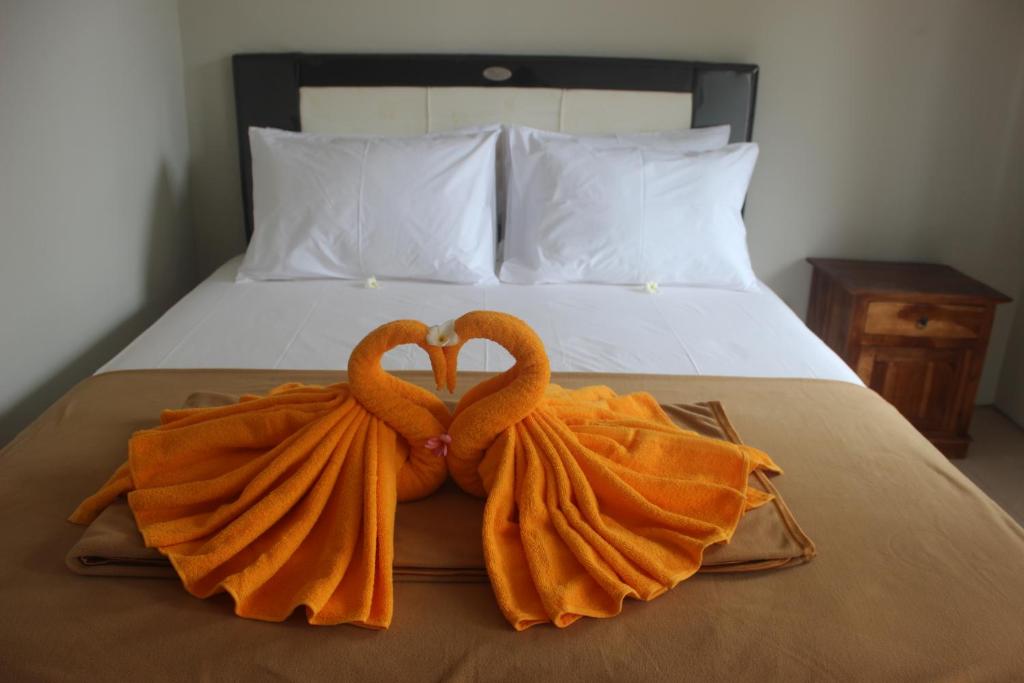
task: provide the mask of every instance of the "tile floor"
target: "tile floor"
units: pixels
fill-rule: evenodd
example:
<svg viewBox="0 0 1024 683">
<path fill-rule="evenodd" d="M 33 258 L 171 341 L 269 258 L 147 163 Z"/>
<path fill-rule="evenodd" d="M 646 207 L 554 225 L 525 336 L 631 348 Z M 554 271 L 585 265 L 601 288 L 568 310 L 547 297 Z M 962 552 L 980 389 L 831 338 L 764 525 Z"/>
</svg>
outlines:
<svg viewBox="0 0 1024 683">
<path fill-rule="evenodd" d="M 980 406 L 975 411 L 970 432 L 974 439 L 966 458 L 952 461 L 957 467 L 1016 519 L 1018 523 L 1024 525 L 1024 430 L 992 406 Z"/>
</svg>

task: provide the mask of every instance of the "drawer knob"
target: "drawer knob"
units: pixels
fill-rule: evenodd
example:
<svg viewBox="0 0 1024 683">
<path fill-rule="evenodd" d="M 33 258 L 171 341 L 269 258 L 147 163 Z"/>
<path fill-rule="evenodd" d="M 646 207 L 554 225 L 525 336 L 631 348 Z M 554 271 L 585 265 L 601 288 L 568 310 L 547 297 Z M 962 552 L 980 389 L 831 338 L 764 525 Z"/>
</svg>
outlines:
<svg viewBox="0 0 1024 683">
<path fill-rule="evenodd" d="M 922 316 L 917 320 L 916 325 L 917 329 L 922 329 L 926 328 L 929 322 L 929 318 L 926 316 Z"/>
</svg>

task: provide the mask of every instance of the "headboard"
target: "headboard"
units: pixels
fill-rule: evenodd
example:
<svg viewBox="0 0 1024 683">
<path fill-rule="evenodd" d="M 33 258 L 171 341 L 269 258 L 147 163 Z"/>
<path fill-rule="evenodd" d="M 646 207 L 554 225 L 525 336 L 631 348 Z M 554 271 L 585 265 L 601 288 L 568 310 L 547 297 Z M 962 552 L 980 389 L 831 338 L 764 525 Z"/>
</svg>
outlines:
<svg viewBox="0 0 1024 683">
<path fill-rule="evenodd" d="M 252 183 L 248 130 L 251 125 L 299 131 L 306 119 L 322 132 L 337 132 L 338 118 L 348 116 L 363 122 L 350 132 L 423 133 L 448 127 L 486 123 L 520 123 L 575 132 L 623 132 L 731 124 L 733 142 L 751 140 L 759 67 L 752 65 L 641 59 L 475 55 L 360 55 L 277 53 L 273 54 L 240 54 L 233 57 L 236 114 L 246 238 L 253 232 Z M 379 95 L 371 105 L 364 105 L 368 92 Z M 367 125 L 377 125 L 380 130 L 365 130 Z"/>
</svg>

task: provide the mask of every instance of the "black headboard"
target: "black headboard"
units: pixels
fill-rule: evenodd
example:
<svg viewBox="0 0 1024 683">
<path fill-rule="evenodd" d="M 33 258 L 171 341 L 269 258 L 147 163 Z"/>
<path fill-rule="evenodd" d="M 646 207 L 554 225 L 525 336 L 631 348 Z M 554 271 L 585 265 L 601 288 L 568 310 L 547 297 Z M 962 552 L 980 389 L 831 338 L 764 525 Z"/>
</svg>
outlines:
<svg viewBox="0 0 1024 683">
<path fill-rule="evenodd" d="M 332 86 L 541 87 L 545 88 L 693 92 L 692 126 L 732 125 L 732 142 L 751 140 L 759 67 L 752 65 L 641 59 L 478 55 L 366 55 L 279 53 L 234 55 L 233 64 L 237 128 L 246 235 L 250 239 L 253 230 L 252 185 L 248 127 L 256 126 L 300 131 L 299 88 L 305 86 Z"/>
</svg>

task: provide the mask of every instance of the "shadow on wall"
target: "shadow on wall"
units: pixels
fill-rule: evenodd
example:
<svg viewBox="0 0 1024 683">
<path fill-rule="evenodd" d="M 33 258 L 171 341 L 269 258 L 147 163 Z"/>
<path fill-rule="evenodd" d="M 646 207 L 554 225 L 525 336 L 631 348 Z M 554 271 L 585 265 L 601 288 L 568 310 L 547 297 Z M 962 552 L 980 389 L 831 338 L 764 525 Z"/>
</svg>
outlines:
<svg viewBox="0 0 1024 683">
<path fill-rule="evenodd" d="M 776 271 L 766 282 L 801 319 L 806 320 L 806 314 L 809 302 L 811 267 L 803 257 L 790 262 L 784 267 Z M 784 296 L 783 292 L 798 292 L 803 296 L 793 300 L 792 295 Z"/>
<path fill-rule="evenodd" d="M 194 128 L 202 130 L 201 125 L 207 126 L 201 144 L 190 141 L 189 183 L 191 204 L 195 219 L 193 225 L 197 255 L 198 276 L 206 277 L 227 260 L 243 252 L 246 248 L 242 202 L 234 98 L 232 65 L 230 55 L 186 67 L 185 74 L 187 96 Z M 200 109 L 205 122 L 196 121 L 200 116 L 194 108 Z"/>
<path fill-rule="evenodd" d="M 0 444 L 7 444 L 37 416 L 75 384 L 92 374 L 151 324 L 194 284 L 194 242 L 187 224 L 187 195 L 175 187 L 167 162 L 162 162 L 154 183 L 146 229 L 147 239 L 140 259 L 145 265 L 143 282 L 125 282 L 122 286 L 141 288 L 141 306 L 79 352 L 73 360 L 57 370 L 0 416 Z"/>
</svg>

